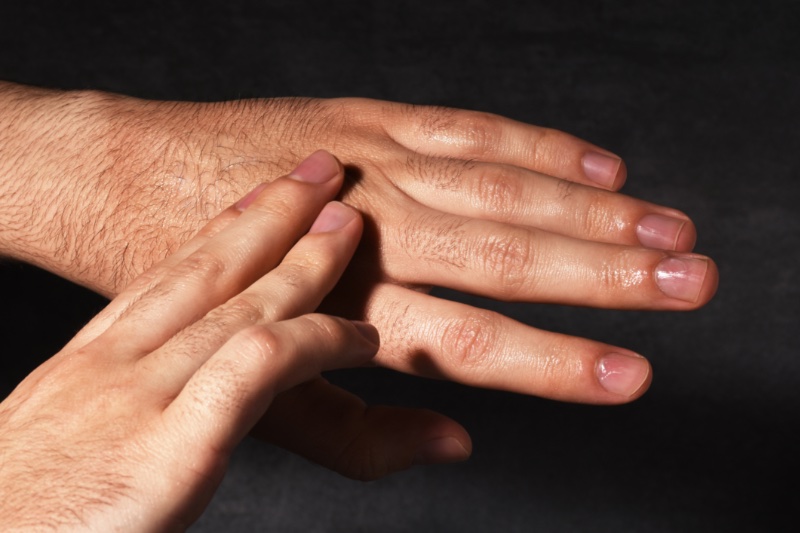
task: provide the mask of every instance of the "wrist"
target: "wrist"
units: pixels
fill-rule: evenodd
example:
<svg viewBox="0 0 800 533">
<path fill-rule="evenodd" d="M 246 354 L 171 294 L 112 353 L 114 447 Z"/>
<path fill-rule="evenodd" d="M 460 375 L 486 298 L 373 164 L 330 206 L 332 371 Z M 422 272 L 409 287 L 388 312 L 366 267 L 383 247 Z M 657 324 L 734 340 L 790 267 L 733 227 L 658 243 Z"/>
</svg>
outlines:
<svg viewBox="0 0 800 533">
<path fill-rule="evenodd" d="M 102 170 L 101 147 L 98 140 L 103 138 L 95 113 L 86 112 L 93 107 L 89 102 L 95 98 L 91 93 L 50 91 L 3 83 L 0 87 L 0 253 L 57 272 L 77 258 L 80 238 L 79 211 L 88 210 L 87 193 L 92 182 Z"/>
</svg>

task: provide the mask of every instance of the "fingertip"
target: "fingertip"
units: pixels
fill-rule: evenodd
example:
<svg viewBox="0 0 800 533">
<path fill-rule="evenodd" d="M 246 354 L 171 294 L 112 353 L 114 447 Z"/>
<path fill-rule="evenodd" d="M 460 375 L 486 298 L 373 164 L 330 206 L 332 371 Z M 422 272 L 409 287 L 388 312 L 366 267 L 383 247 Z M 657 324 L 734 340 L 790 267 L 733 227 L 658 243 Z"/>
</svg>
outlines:
<svg viewBox="0 0 800 533">
<path fill-rule="evenodd" d="M 615 191 L 621 189 L 624 185 L 627 179 L 627 166 L 624 159 L 620 159 L 620 163 L 610 189 Z"/>
<path fill-rule="evenodd" d="M 447 464 L 465 461 L 472 455 L 473 445 L 470 435 L 465 428 L 453 420 L 433 411 L 423 410 L 429 417 L 429 426 L 422 434 L 413 456 L 411 466 L 415 466 L 439 464 Z"/>
<path fill-rule="evenodd" d="M 596 150 L 590 150 L 584 153 L 581 161 L 585 177 L 596 186 L 606 189 L 613 190 L 617 190 L 622 187 L 627 177 L 627 168 L 624 161 L 619 157 L 613 154 L 607 152 Z"/>
<path fill-rule="evenodd" d="M 617 350 L 601 356 L 596 362 L 595 369 L 595 375 L 599 384 L 606 392 L 611 394 L 604 403 L 620 404 L 632 401 L 642 396 L 649 387 L 652 381 L 652 368 L 648 360 L 640 355 L 632 352 L 621 350 Z"/>
<path fill-rule="evenodd" d="M 351 323 L 360 337 L 364 347 L 359 351 L 362 358 L 362 362 L 361 366 L 377 366 L 374 360 L 374 358 L 380 348 L 380 335 L 377 328 L 368 323 L 352 319 Z"/>
<path fill-rule="evenodd" d="M 665 213 L 650 213 L 642 217 L 636 225 L 636 234 L 640 244 L 649 248 L 682 252 L 689 252 L 693 249 L 696 239 L 696 229 L 693 223 L 685 214 L 676 211 Z"/>
<path fill-rule="evenodd" d="M 334 178 L 343 174 L 343 168 L 337 158 L 325 150 L 318 150 L 299 163 L 293 171 L 289 173 L 288 177 L 303 182 L 319 184 L 332 180 Z"/>
<path fill-rule="evenodd" d="M 719 274 L 716 264 L 708 257 L 697 254 L 671 254 L 663 258 L 656 266 L 654 271 L 656 285 L 663 295 L 671 298 L 675 309 L 690 310 L 701 307 L 710 301 L 716 292 L 719 281 Z"/>
<path fill-rule="evenodd" d="M 445 464 L 465 461 L 471 456 L 471 443 L 467 446 L 460 440 L 455 437 L 448 436 L 433 439 L 423 443 L 418 447 L 412 463 L 414 466 L 437 464 Z"/>
<path fill-rule="evenodd" d="M 691 252 L 695 246 L 697 238 L 697 232 L 696 227 L 692 221 L 687 218 L 682 228 L 675 241 L 675 250 L 681 252 Z"/>
<path fill-rule="evenodd" d="M 706 275 L 698 300 L 697 307 L 701 307 L 705 305 L 713 298 L 717 291 L 719 286 L 719 270 L 715 262 L 711 259 L 706 257 L 708 264 Z"/>
<path fill-rule="evenodd" d="M 361 217 L 359 212 L 353 208 L 337 201 L 332 201 L 327 204 L 319 214 L 308 232 L 309 234 L 333 232 L 342 229 L 347 226 L 352 222 L 356 220 L 360 221 Z"/>
<path fill-rule="evenodd" d="M 380 344 L 380 335 L 376 327 L 363 321 L 353 320 L 351 322 L 361 336 L 369 343 L 375 346 L 376 352 Z"/>
</svg>

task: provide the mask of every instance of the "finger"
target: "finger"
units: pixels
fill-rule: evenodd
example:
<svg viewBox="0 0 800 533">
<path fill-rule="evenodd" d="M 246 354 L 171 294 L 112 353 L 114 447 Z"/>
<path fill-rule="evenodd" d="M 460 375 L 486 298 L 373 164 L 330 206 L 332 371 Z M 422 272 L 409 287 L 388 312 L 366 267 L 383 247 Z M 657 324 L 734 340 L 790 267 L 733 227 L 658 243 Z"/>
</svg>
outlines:
<svg viewBox="0 0 800 533">
<path fill-rule="evenodd" d="M 325 204 L 334 196 L 341 186 L 342 172 L 338 163 L 329 153 L 320 151 L 307 158 L 291 175 L 271 182 L 235 221 L 171 268 L 162 269 L 154 275 L 156 281 L 142 293 L 136 294 L 129 305 L 107 332 L 111 343 L 120 342 L 126 344 L 123 353 L 133 353 L 137 357 L 152 352 L 172 336 L 239 292 L 277 265 L 295 242 L 307 231 Z"/>
<path fill-rule="evenodd" d="M 181 389 L 192 374 L 235 333 L 253 325 L 274 322 L 313 312 L 340 278 L 355 250 L 361 234 L 362 226 L 361 218 L 355 210 L 337 202 L 331 202 L 322 211 L 307 234 L 289 252 L 279 266 L 258 280 L 248 288 L 174 336 L 154 352 L 137 361 L 141 368 L 150 370 L 148 380 L 159 382 L 167 394 L 174 394 Z"/>
<path fill-rule="evenodd" d="M 240 204 L 245 200 L 259 194 L 266 185 L 262 184 L 255 188 L 238 202 L 224 210 L 210 221 L 193 237 L 179 248 L 176 252 L 136 278 L 74 337 L 66 347 L 81 346 L 86 344 L 108 329 L 137 298 L 151 288 L 172 268 L 202 246 L 236 219 L 243 210 Z"/>
<path fill-rule="evenodd" d="M 375 360 L 379 365 L 412 374 L 455 381 L 468 385 L 523 393 L 557 400 L 596 404 L 616 404 L 625 403 L 641 396 L 648 387 L 651 379 L 651 369 L 646 359 L 628 350 L 594 341 L 541 330 L 527 326 L 496 313 L 441 299 L 390 284 L 380 284 L 373 292 L 367 304 L 367 319 L 381 330 L 381 348 Z"/>
<path fill-rule="evenodd" d="M 606 150 L 558 130 L 530 125 L 488 113 L 454 109 L 396 104 L 387 108 L 388 117 L 383 122 L 386 129 L 395 141 L 412 151 L 435 156 L 513 165 L 574 182 L 610 190 L 619 190 L 626 178 L 626 166 L 619 157 Z"/>
<path fill-rule="evenodd" d="M 471 452 L 472 446 L 468 433 L 456 422 L 440 414 L 427 410 L 381 406 L 369 407 L 358 397 L 318 377 L 278 395 L 264 416 L 251 431 L 251 435 L 271 442 L 347 477 L 360 480 L 373 480 L 418 464 L 450 463 L 465 460 Z"/>
<path fill-rule="evenodd" d="M 703 306 L 714 294 L 719 276 L 712 260 L 700 255 L 654 250 L 580 240 L 543 231 L 435 213 L 425 217 L 419 217 L 391 227 L 382 227 L 381 242 L 392 258 L 383 265 L 390 277 L 402 283 L 441 286 L 503 300 L 566 304 L 607 308 L 688 310 Z"/>
<path fill-rule="evenodd" d="M 414 199 L 432 209 L 468 217 L 533 227 L 581 239 L 688 252 L 693 248 L 696 238 L 695 227 L 686 215 L 676 210 L 659 206 L 623 195 L 582 185 L 512 166 L 431 157 L 425 159 L 419 174 L 425 178 L 413 181 L 403 188 Z"/>
<path fill-rule="evenodd" d="M 310 379 L 327 370 L 362 365 L 375 355 L 378 345 L 378 333 L 373 327 L 325 315 L 314 314 L 276 323 L 251 327 L 236 334 L 194 374 L 180 393 L 164 412 L 169 423 L 181 429 L 189 442 L 223 454 L 229 452 L 246 434 L 267 409 L 275 395 Z"/>
</svg>

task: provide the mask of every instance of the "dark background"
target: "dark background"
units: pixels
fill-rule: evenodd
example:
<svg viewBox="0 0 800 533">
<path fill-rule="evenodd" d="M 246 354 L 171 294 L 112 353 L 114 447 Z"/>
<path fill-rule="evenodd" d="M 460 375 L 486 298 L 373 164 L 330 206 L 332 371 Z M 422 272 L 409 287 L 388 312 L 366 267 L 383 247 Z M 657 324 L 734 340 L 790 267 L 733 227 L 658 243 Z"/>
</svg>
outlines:
<svg viewBox="0 0 800 533">
<path fill-rule="evenodd" d="M 722 278 L 718 296 L 702 310 L 686 314 L 617 312 L 530 305 L 503 305 L 449 293 L 444 295 L 495 308 L 529 324 L 626 346 L 650 357 L 656 374 L 650 393 L 633 405 L 610 408 L 571 405 L 375 371 L 343 372 L 333 377 L 374 401 L 437 408 L 462 422 L 474 436 L 475 456 L 463 465 L 420 468 L 368 484 L 347 480 L 270 446 L 248 440 L 235 454 L 227 479 L 194 531 L 369 532 L 376 531 L 629 532 L 789 531 L 797 500 L 800 325 L 798 266 L 800 242 L 798 163 L 800 104 L 800 2 L 534 1 L 325 2 L 281 1 L 174 2 L 1 2 L 0 7 L 0 79 L 43 86 L 104 89 L 148 98 L 210 100 L 257 96 L 359 96 L 484 110 L 571 132 L 623 155 L 629 168 L 628 194 L 682 209 L 693 217 L 700 231 L 697 250 L 717 260 Z M 4 394 L 43 358 L 55 352 L 103 302 L 100 298 L 26 266 L 1 264 L 4 356 L 1 374 Z"/>
</svg>

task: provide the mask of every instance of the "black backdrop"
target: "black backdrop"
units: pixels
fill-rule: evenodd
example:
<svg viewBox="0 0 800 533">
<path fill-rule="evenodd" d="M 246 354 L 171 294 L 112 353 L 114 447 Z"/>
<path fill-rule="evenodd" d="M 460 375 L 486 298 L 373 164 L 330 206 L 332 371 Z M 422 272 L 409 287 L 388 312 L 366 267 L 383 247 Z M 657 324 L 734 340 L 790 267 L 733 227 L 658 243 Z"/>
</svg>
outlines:
<svg viewBox="0 0 800 533">
<path fill-rule="evenodd" d="M 698 250 L 718 260 L 721 276 L 720 293 L 706 308 L 689 314 L 618 312 L 531 305 L 504 305 L 441 291 L 443 295 L 500 310 L 526 323 L 629 347 L 650 357 L 656 374 L 650 393 L 633 405 L 611 408 L 572 405 L 373 371 L 343 372 L 332 377 L 376 402 L 435 407 L 463 422 L 474 436 L 475 454 L 465 465 L 420 468 L 369 484 L 349 481 L 267 445 L 248 440 L 235 454 L 228 477 L 195 531 L 359 532 L 364 531 L 640 532 L 777 531 L 790 528 L 798 462 L 797 415 L 800 407 L 799 270 L 800 221 L 797 153 L 800 146 L 800 5 L 796 2 L 478 1 L 377 2 L 265 1 L 220 2 L 0 2 L 0 79 L 52 87 L 104 89 L 149 98 L 211 100 L 258 96 L 359 96 L 484 110 L 572 132 L 625 156 L 629 169 L 628 194 L 680 208 L 691 215 L 699 228 Z M 103 302 L 99 297 L 31 268 L 2 263 L 3 395 L 45 356 L 54 353 Z"/>
</svg>

